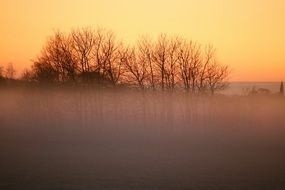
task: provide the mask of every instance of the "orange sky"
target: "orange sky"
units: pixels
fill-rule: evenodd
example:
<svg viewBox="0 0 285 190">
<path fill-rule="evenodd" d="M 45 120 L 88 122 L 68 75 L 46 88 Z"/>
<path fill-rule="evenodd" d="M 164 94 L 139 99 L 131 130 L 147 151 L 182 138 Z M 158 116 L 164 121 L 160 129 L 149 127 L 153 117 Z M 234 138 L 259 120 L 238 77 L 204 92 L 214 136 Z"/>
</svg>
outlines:
<svg viewBox="0 0 285 190">
<path fill-rule="evenodd" d="M 201 43 L 211 43 L 216 47 L 219 61 L 230 66 L 232 71 L 230 81 L 276 81 L 285 80 L 285 0 L 279 0 L 24 0 L 0 0 L 0 65 L 5 65 L 11 61 L 17 68 L 19 74 L 22 69 L 31 66 L 31 61 L 40 51 L 48 36 L 56 29 L 67 31 L 75 27 L 98 26 L 113 30 L 117 34 L 118 38 L 128 42 L 133 42 L 141 35 L 147 34 L 154 37 L 161 33 L 177 34 Z"/>
</svg>

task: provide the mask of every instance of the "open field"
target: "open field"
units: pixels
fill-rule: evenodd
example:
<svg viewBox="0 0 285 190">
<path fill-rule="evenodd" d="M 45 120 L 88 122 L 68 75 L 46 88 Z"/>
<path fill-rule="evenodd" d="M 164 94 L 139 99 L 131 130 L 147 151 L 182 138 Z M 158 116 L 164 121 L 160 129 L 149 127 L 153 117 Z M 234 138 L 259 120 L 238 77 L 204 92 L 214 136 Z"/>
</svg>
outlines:
<svg viewBox="0 0 285 190">
<path fill-rule="evenodd" d="M 193 97 L 183 94 L 142 93 L 119 90 L 92 90 L 72 89 L 62 90 L 0 89 L 0 189 L 142 189 L 285 189 L 285 98 L 276 96 L 268 97 L 217 96 L 213 97 Z"/>
</svg>

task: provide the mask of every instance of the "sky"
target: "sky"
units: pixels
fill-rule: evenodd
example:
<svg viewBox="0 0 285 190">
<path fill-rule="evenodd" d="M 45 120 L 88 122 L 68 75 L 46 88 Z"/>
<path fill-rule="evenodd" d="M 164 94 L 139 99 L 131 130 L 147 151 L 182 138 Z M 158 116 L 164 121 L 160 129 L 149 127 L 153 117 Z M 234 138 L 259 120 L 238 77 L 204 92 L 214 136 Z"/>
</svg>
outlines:
<svg viewBox="0 0 285 190">
<path fill-rule="evenodd" d="M 67 32 L 73 28 L 82 27 L 101 27 L 112 30 L 118 38 L 128 43 L 134 43 L 141 35 L 148 35 L 154 38 L 161 33 L 166 33 L 172 35 L 179 35 L 202 44 L 212 44 L 216 49 L 219 62 L 229 66 L 231 71 L 230 81 L 276 81 L 285 80 L 285 0 L 279 0 L 0 0 L 0 65 L 4 66 L 12 62 L 17 69 L 18 75 L 23 69 L 31 67 L 31 60 L 39 54 L 48 37 L 52 35 L 55 30 L 59 30 Z"/>
</svg>

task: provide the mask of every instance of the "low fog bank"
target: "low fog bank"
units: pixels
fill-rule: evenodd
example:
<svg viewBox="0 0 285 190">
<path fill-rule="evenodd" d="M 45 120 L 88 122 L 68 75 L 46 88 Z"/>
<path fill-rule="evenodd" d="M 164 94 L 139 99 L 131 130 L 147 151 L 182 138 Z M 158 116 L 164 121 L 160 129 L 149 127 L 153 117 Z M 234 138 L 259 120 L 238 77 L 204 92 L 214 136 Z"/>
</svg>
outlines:
<svg viewBox="0 0 285 190">
<path fill-rule="evenodd" d="M 285 168 L 284 164 L 285 156 L 285 98 L 274 96 L 267 97 L 263 96 L 256 97 L 228 96 L 196 97 L 181 93 L 145 93 L 127 90 L 103 89 L 99 90 L 85 89 L 67 89 L 63 90 L 55 89 L 43 90 L 42 89 L 0 89 L 0 147 L 1 153 L 0 164 L 1 170 L 0 189 L 190 189 L 283 189 L 285 185 Z"/>
</svg>

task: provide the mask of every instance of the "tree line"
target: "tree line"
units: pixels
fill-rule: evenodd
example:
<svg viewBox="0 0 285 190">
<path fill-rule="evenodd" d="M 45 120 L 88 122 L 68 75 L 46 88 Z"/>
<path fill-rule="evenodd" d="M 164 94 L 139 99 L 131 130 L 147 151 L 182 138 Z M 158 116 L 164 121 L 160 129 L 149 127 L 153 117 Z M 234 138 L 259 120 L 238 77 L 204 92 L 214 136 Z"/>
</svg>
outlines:
<svg viewBox="0 0 285 190">
<path fill-rule="evenodd" d="M 192 94 L 209 93 L 213 94 L 218 90 L 224 89 L 227 85 L 227 80 L 229 73 L 228 66 L 219 64 L 216 58 L 214 46 L 209 45 L 203 46 L 196 42 L 182 38 L 178 36 L 169 36 L 165 34 L 161 34 L 154 40 L 147 37 L 141 37 L 135 45 L 125 45 L 122 41 L 118 40 L 113 32 L 102 29 L 83 28 L 74 29 L 67 34 L 57 31 L 48 39 L 39 56 L 34 59 L 31 68 L 23 72 L 22 79 L 29 82 L 46 83 L 95 84 L 105 86 L 125 86 L 137 88 L 143 90 L 150 90 L 173 91 L 177 89 L 182 89 Z"/>
<path fill-rule="evenodd" d="M 8 80 L 14 79 L 16 71 L 12 63 L 11 62 L 5 67 L 4 67 L 0 65 L 0 81 L 5 80 L 5 79 Z"/>
</svg>

